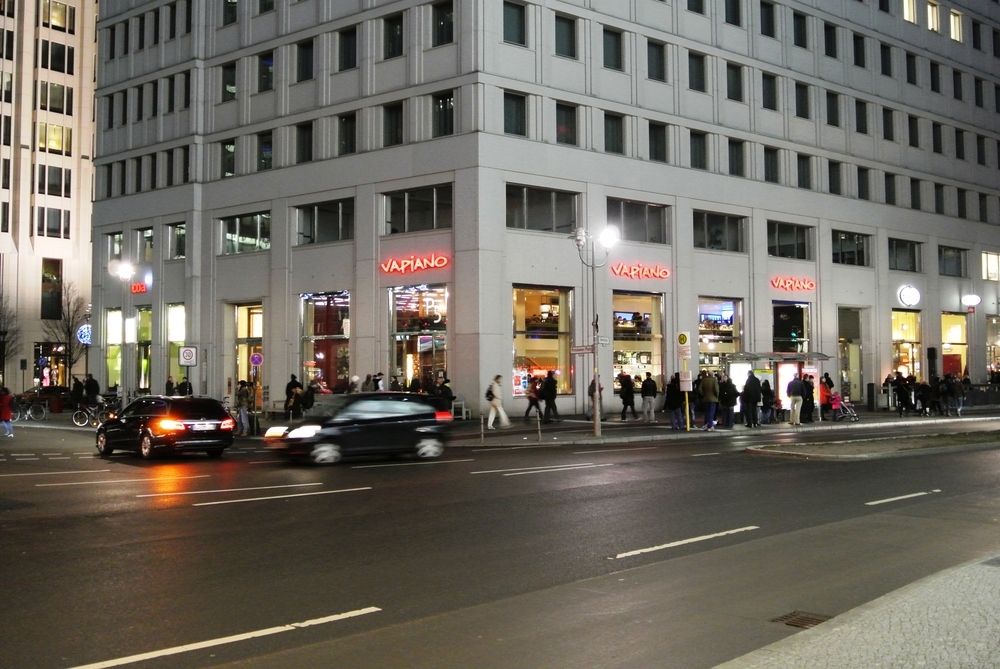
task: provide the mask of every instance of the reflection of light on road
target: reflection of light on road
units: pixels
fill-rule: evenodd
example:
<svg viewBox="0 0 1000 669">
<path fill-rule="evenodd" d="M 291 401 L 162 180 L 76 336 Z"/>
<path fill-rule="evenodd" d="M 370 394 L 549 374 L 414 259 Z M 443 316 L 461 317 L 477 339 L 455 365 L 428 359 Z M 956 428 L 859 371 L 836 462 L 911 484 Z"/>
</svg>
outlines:
<svg viewBox="0 0 1000 669">
<path fill-rule="evenodd" d="M 192 475 L 197 473 L 193 467 L 180 464 L 167 464 L 158 466 L 150 471 L 153 491 L 162 494 L 167 494 L 185 490 L 185 486 L 190 479 L 179 479 L 179 477 Z M 172 504 L 157 504 L 157 506 L 167 507 Z M 171 497 L 163 497 L 162 500 L 169 500 Z"/>
</svg>

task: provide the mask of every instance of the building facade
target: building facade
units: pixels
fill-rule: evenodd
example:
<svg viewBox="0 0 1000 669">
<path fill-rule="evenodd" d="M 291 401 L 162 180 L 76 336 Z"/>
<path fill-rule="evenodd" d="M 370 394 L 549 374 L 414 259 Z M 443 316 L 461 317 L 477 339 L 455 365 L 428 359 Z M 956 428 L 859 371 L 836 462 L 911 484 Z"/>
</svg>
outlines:
<svg viewBox="0 0 1000 669">
<path fill-rule="evenodd" d="M 688 333 L 694 345 L 687 368 L 781 370 L 776 380 L 803 365 L 829 375 L 855 400 L 894 369 L 917 375 L 965 373 L 979 383 L 1000 363 L 1000 189 L 1000 7 L 995 2 L 683 0 L 513 1 L 228 0 L 157 2 L 110 0 L 101 4 L 93 290 L 97 343 L 107 356 L 102 383 L 160 392 L 166 377 L 189 376 L 197 392 L 226 396 L 239 378 L 257 381 L 263 405 L 280 402 L 290 373 L 342 390 L 351 376 L 380 372 L 425 385 L 447 375 L 459 396 L 478 406 L 492 376 L 502 373 L 516 405 L 529 376 L 556 370 L 563 411 L 582 410 L 595 361 L 577 348 L 594 344 L 606 388 L 620 371 L 664 379 L 682 367 L 678 333 Z M 605 255 L 587 241 L 614 225 L 622 240 Z"/>
<path fill-rule="evenodd" d="M 96 3 L 83 0 L 23 2 L 0 1 L 0 202 L 0 378 L 14 392 L 38 385 L 71 385 L 72 375 L 83 376 L 89 356 L 83 355 L 80 342 L 54 335 L 53 329 L 68 331 L 84 324 L 84 310 L 67 313 L 65 297 L 78 296 L 85 311 L 90 302 L 91 274 L 91 192 L 93 176 L 93 116 Z M 72 355 L 66 355 L 69 346 L 75 347 Z"/>
</svg>

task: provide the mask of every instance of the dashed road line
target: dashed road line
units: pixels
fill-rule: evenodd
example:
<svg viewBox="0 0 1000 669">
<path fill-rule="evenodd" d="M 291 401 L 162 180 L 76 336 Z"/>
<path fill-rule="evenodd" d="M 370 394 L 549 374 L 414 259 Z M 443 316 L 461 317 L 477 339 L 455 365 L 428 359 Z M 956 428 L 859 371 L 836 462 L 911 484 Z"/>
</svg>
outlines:
<svg viewBox="0 0 1000 669">
<path fill-rule="evenodd" d="M 608 463 L 604 464 L 594 464 L 579 466 L 571 466 L 559 468 L 553 468 L 541 470 L 515 472 L 503 474 L 503 476 L 515 476 L 533 474 L 549 473 L 567 471 L 572 471 L 584 469 L 614 466 L 614 463 Z"/>
<path fill-rule="evenodd" d="M 33 461 L 41 459 L 38 457 L 21 457 L 19 458 L 15 458 L 15 461 L 28 461 L 30 460 Z"/>
<path fill-rule="evenodd" d="M 721 454 L 717 452 L 714 452 L 710 453 L 706 453 L 692 454 L 691 458 L 692 457 L 716 456 Z"/>
<path fill-rule="evenodd" d="M 61 475 L 80 474 L 106 473 L 112 471 L 109 469 L 104 469 L 100 470 L 85 470 L 71 471 L 49 472 L 34 472 L 10 474 L 0 474 L 0 477 L 34 476 Z"/>
<path fill-rule="evenodd" d="M 654 450 L 659 447 L 654 446 L 650 446 L 648 447 L 625 448 L 617 449 L 606 449 L 574 452 L 573 454 L 609 453 L 631 451 L 650 450 Z"/>
<path fill-rule="evenodd" d="M 50 460 L 67 460 L 71 459 L 70 456 L 57 456 L 53 457 L 49 457 Z"/>
<path fill-rule="evenodd" d="M 588 463 L 576 463 L 565 465 L 537 466 L 533 467 L 516 468 L 495 470 L 483 470 L 470 472 L 470 474 L 487 474 L 513 472 L 541 470 L 559 468 L 586 466 L 594 465 L 595 463 L 586 462 Z"/>
<path fill-rule="evenodd" d="M 192 505 L 196 507 L 238 503 L 280 499 L 340 493 L 358 491 L 371 490 L 371 487 L 361 487 L 356 488 L 326 491 L 322 491 L 284 495 L 239 499 L 197 503 Z"/>
<path fill-rule="evenodd" d="M 80 485 L 95 485 L 121 483 L 144 482 L 158 482 L 190 479 L 207 478 L 211 475 L 200 475 L 173 477 L 154 477 L 134 479 L 125 479 L 102 481 L 90 481 L 68 482 L 52 483 L 36 484 L 36 487 L 50 487 Z M 111 470 L 102 470 L 106 472 Z"/>
<path fill-rule="evenodd" d="M 393 463 L 367 465 L 362 465 L 352 466 L 351 469 L 376 468 L 390 467 L 411 466 L 424 465 L 447 464 L 459 462 L 470 462 L 475 460 L 473 459 L 460 459 L 456 460 L 444 460 L 417 462 Z"/>
<path fill-rule="evenodd" d="M 631 551 L 617 554 L 614 559 L 620 559 L 646 553 L 658 551 L 679 546 L 703 541 L 753 530 L 760 529 L 758 526 L 748 526 L 740 528 L 691 538 L 651 547 Z"/>
<path fill-rule="evenodd" d="M 208 494 L 257 490 L 303 487 L 323 485 L 322 481 L 321 482 L 308 483 L 279 485 L 239 488 L 190 491 L 183 491 L 163 493 L 156 493 L 140 494 L 136 495 L 137 498 L 158 497 L 184 495 Z"/>
<path fill-rule="evenodd" d="M 864 503 L 865 505 L 872 506 L 913 498 L 935 493 L 940 493 L 941 489 L 935 489 L 929 492 L 921 492 L 884 499 Z"/>
</svg>

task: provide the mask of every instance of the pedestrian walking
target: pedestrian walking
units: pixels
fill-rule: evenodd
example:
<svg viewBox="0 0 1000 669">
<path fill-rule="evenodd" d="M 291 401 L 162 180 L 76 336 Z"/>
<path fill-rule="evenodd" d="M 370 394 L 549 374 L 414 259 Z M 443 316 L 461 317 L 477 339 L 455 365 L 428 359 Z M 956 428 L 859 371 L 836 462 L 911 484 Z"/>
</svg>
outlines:
<svg viewBox="0 0 1000 669">
<path fill-rule="evenodd" d="M 801 425 L 801 412 L 805 390 L 805 386 L 798 373 L 796 373 L 786 387 L 786 393 L 790 399 L 791 405 L 789 420 L 791 425 Z"/>
<path fill-rule="evenodd" d="M 646 424 L 655 422 L 655 401 L 658 390 L 657 384 L 650 372 L 646 372 L 646 377 L 643 381 L 640 388 L 640 394 L 642 401 L 642 408 L 643 420 Z"/>
<path fill-rule="evenodd" d="M 953 388 L 953 394 L 955 405 L 956 415 L 961 418 L 961 413 L 964 407 L 964 403 L 966 395 L 966 387 L 965 380 L 959 380 L 956 376 Z"/>
<path fill-rule="evenodd" d="M 619 373 L 618 380 L 621 388 L 620 393 L 620 398 L 622 403 L 621 422 L 627 421 L 626 414 L 628 409 L 631 409 L 633 420 L 638 420 L 639 418 L 635 408 L 635 387 L 633 378 L 624 372 Z"/>
<path fill-rule="evenodd" d="M 704 407 L 704 421 L 701 430 L 713 431 L 715 428 L 715 416 L 719 400 L 719 395 L 720 389 L 718 381 L 715 375 L 706 372 L 701 381 L 699 387 L 702 403 Z"/>
<path fill-rule="evenodd" d="M 390 381 L 390 385 L 389 390 L 395 392 L 400 392 L 403 390 L 402 386 L 399 381 L 398 376 L 392 375 Z"/>
<path fill-rule="evenodd" d="M 0 423 L 5 428 L 5 437 L 13 438 L 12 416 L 13 418 L 12 402 L 13 398 L 9 391 L 6 387 L 0 387 Z"/>
<path fill-rule="evenodd" d="M 558 387 L 554 370 L 549 370 L 541 387 L 541 399 L 545 402 L 543 423 L 548 423 L 561 420 L 556 405 L 556 400 L 558 391 Z"/>
<path fill-rule="evenodd" d="M 501 395 L 502 391 L 500 384 L 502 376 L 497 374 L 486 392 L 486 398 L 490 405 L 490 409 L 487 422 L 487 429 L 491 430 L 495 429 L 493 424 L 496 416 L 499 415 L 501 428 L 508 428 L 512 425 L 503 407 Z"/>
<path fill-rule="evenodd" d="M 914 408 L 910 399 L 910 389 L 909 384 L 901 372 L 897 372 L 895 380 L 893 382 L 893 389 L 900 418 L 904 416 L 904 412 L 908 412 Z M 939 409 L 942 404 L 941 399 L 940 381 L 935 377 L 932 381 L 932 405 L 934 401 L 934 395 L 935 381 L 938 389 L 937 395 Z"/>
<path fill-rule="evenodd" d="M 440 377 L 438 380 L 437 391 L 437 395 L 440 399 L 443 408 L 450 413 L 453 413 L 453 405 L 455 396 L 450 386 L 450 380 L 446 377 Z"/>
<path fill-rule="evenodd" d="M 537 377 L 532 376 L 528 379 L 526 394 L 529 404 L 524 415 L 524 420 L 528 421 L 533 407 L 535 409 L 537 418 L 541 419 L 543 415 L 542 409 L 539 402 L 540 398 L 542 381 Z"/>
<path fill-rule="evenodd" d="M 237 410 L 238 423 L 236 436 L 248 436 L 250 433 L 250 426 L 248 414 L 248 409 L 250 402 L 250 394 L 249 389 L 245 380 L 240 380 L 235 395 L 235 407 Z"/>
<path fill-rule="evenodd" d="M 671 430 L 682 430 L 686 428 L 683 415 L 684 395 L 680 387 L 680 381 L 679 374 L 675 373 L 671 378 L 665 389 L 665 400 L 664 407 L 670 416 Z M 645 413 L 645 401 L 644 403 L 644 415 Z"/>
<path fill-rule="evenodd" d="M 741 407 L 745 426 L 749 428 L 760 427 L 760 419 L 758 413 L 758 404 L 761 400 L 762 396 L 762 386 L 760 380 L 755 375 L 753 370 L 749 370 L 747 376 L 741 396 Z"/>
</svg>

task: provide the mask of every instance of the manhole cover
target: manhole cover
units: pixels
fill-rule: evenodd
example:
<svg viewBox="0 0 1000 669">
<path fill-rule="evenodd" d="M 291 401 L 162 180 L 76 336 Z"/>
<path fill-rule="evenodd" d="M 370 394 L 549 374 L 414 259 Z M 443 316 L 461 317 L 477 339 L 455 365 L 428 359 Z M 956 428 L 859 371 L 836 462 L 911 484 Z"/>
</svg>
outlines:
<svg viewBox="0 0 1000 669">
<path fill-rule="evenodd" d="M 811 613 L 800 611 L 794 611 L 771 620 L 771 622 L 782 623 L 791 626 L 805 629 L 813 627 L 832 618 L 832 616 Z"/>
</svg>

